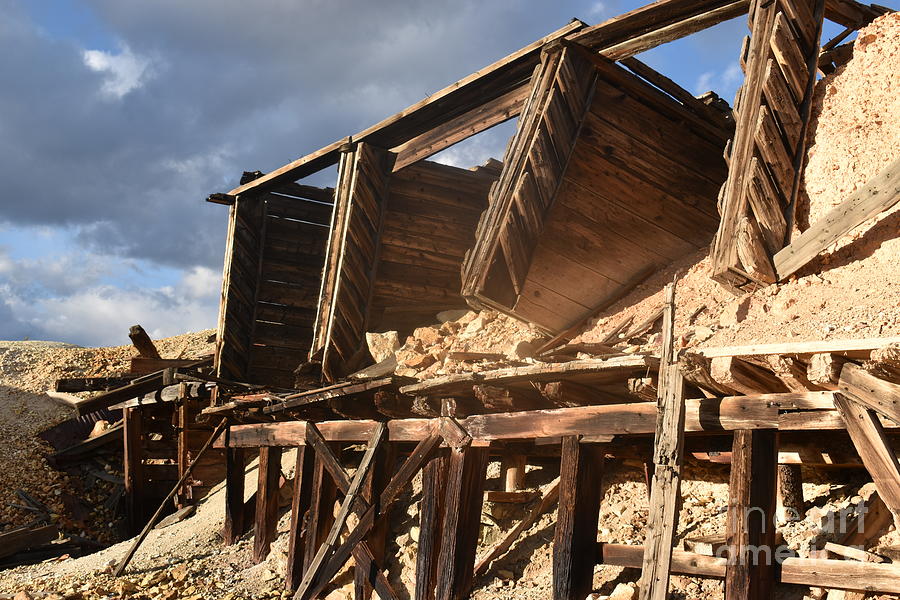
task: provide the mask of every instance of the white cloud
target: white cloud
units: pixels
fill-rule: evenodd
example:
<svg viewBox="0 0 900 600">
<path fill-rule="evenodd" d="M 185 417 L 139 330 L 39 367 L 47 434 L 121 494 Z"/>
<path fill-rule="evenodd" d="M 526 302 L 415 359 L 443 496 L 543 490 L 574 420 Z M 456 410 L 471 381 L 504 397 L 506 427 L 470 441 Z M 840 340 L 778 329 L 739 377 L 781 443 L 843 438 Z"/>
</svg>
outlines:
<svg viewBox="0 0 900 600">
<path fill-rule="evenodd" d="M 598 1 L 599 2 L 594 2 L 588 10 L 587 15 L 592 21 L 601 19 L 606 18 L 609 14 L 609 10 L 606 2 Z"/>
<path fill-rule="evenodd" d="M 147 276 L 140 277 L 140 266 L 111 256 L 83 253 L 33 259 L 15 259 L 0 247 L 0 339 L 20 339 L 25 336 L 35 339 L 67 342 L 88 346 L 120 345 L 127 342 L 127 331 L 130 326 L 140 322 L 153 337 L 166 337 L 186 332 L 212 328 L 216 322 L 221 281 L 220 273 L 210 268 L 195 266 L 185 270 L 168 285 L 158 285 L 139 288 L 135 285 L 112 285 L 106 281 L 117 274 L 135 273 L 140 286 L 148 280 Z"/>
<path fill-rule="evenodd" d="M 129 47 L 125 46 L 117 55 L 99 50 L 84 50 L 83 59 L 85 65 L 94 71 L 105 75 L 104 81 L 101 87 L 101 92 L 107 97 L 119 99 L 142 85 L 150 74 L 150 60 L 133 53 Z"/>
<path fill-rule="evenodd" d="M 711 90 L 716 92 L 723 98 L 730 101 L 743 80 L 743 73 L 738 62 L 733 61 L 720 71 L 708 71 L 700 74 L 694 86 L 694 94 L 700 94 Z"/>
</svg>

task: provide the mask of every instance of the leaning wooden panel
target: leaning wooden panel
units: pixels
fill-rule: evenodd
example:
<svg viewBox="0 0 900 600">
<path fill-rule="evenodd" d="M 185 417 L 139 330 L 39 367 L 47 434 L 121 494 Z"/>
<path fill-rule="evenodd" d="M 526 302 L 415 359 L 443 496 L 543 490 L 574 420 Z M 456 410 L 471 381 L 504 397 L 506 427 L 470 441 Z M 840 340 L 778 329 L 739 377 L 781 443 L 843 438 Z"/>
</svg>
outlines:
<svg viewBox="0 0 900 600">
<path fill-rule="evenodd" d="M 530 322 L 549 332 L 564 330 L 628 290 L 647 273 L 708 244 L 718 226 L 715 197 L 727 174 L 722 150 L 727 133 L 723 120 L 698 117 L 694 103 L 686 104 L 657 87 L 664 81 L 642 64 L 640 70 L 655 83 L 570 43 L 560 51 L 547 53 L 542 69 L 535 72 L 532 99 L 520 119 L 519 129 L 504 162 L 504 171 L 479 226 L 478 239 L 465 264 L 463 292 L 472 304 L 485 305 Z"/>
<path fill-rule="evenodd" d="M 347 363 L 359 349 L 367 327 L 368 307 L 372 296 L 375 269 L 384 217 L 384 208 L 387 183 L 395 155 L 382 149 L 361 143 L 346 150 L 341 159 L 335 202 L 335 209 L 322 280 L 312 353 L 322 352 L 322 367 L 324 376 L 330 380 L 340 376 L 341 363 Z"/>
<path fill-rule="evenodd" d="M 824 0 L 781 0 L 772 3 L 754 2 L 750 16 L 751 36 L 742 65 L 745 69 L 745 81 L 738 95 L 735 110 L 737 124 L 729 159 L 729 174 L 722 193 L 721 222 L 712 251 L 713 278 L 736 289 L 771 283 L 774 272 L 770 259 L 788 243 L 804 159 L 806 132 L 811 112 L 811 103 L 824 9 Z M 751 240 L 738 234 L 743 221 L 762 234 Z M 769 264 L 759 265 L 760 256 Z"/>
</svg>

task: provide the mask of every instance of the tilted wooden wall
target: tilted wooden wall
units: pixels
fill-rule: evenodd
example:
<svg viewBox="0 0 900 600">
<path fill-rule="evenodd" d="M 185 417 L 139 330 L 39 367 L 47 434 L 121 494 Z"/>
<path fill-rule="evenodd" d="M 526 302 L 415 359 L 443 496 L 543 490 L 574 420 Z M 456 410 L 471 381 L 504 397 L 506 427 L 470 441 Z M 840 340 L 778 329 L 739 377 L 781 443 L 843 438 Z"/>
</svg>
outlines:
<svg viewBox="0 0 900 600">
<path fill-rule="evenodd" d="M 498 171 L 485 167 L 469 170 L 422 161 L 391 173 L 396 154 L 365 144 L 359 144 L 345 152 L 341 158 L 335 210 L 321 290 L 313 354 L 320 353 L 325 379 L 334 380 L 366 360 L 365 333 L 373 330 L 402 329 L 412 315 L 430 320 L 441 309 L 466 306 L 460 295 L 460 265 L 464 250 L 472 244 L 477 220 L 486 203 L 487 192 Z"/>
<path fill-rule="evenodd" d="M 749 17 L 751 36 L 745 39 L 740 61 L 745 73 L 745 80 L 735 101 L 736 128 L 734 140 L 730 147 L 729 176 L 721 194 L 721 223 L 712 252 L 713 275 L 716 280 L 736 288 L 772 283 L 777 278 L 770 258 L 788 243 L 802 171 L 806 138 L 824 10 L 824 0 L 778 0 L 774 2 L 754 2 Z"/>
<path fill-rule="evenodd" d="M 295 184 L 282 184 L 270 191 L 236 198 L 230 209 L 230 215 L 217 340 L 216 364 L 219 377 L 283 387 L 293 387 L 293 370 L 307 358 L 311 342 L 319 288 L 332 210 L 333 190 Z"/>
<path fill-rule="evenodd" d="M 729 133 L 720 119 L 708 118 L 708 108 L 688 95 L 689 106 L 602 57 L 588 57 L 573 45 L 559 51 L 548 53 L 534 80 L 533 100 L 520 119 L 520 127 L 504 161 L 504 170 L 479 229 L 478 240 L 465 267 L 464 293 L 475 303 L 489 306 L 556 332 L 566 328 L 629 288 L 645 274 L 709 243 L 718 225 L 715 196 L 726 175 L 722 151 Z M 643 64 L 640 70 L 650 76 L 659 76 Z"/>
</svg>

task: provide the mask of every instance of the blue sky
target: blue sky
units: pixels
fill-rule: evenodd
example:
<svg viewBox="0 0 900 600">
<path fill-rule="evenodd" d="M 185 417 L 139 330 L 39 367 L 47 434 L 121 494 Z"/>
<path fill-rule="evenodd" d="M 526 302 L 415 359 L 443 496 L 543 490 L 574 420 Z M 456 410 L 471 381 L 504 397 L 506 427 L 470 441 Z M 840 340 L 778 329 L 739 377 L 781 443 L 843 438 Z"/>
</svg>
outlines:
<svg viewBox="0 0 900 600">
<path fill-rule="evenodd" d="M 155 337 L 215 326 L 227 209 L 202 201 L 209 193 L 231 190 L 243 170 L 270 170 L 346 135 L 354 133 L 579 17 L 590 25 L 639 6 L 643 2 L 500 0 L 495 2 L 386 0 L 376 3 L 345 0 L 266 0 L 249 4 L 235 0 L 0 0 L 0 175 L 5 184 L 0 194 L 0 339 L 54 339 L 83 345 L 126 344 L 127 326 L 139 322 Z M 640 58 L 696 94 L 712 89 L 731 102 L 741 79 L 736 57 L 747 24 L 743 17 L 643 54 Z M 468 167 L 500 155 L 514 125 L 505 124 L 442 153 L 437 159 Z M 327 184 L 333 169 L 313 179 Z M 840 30 L 830 25 L 826 37 Z"/>
</svg>

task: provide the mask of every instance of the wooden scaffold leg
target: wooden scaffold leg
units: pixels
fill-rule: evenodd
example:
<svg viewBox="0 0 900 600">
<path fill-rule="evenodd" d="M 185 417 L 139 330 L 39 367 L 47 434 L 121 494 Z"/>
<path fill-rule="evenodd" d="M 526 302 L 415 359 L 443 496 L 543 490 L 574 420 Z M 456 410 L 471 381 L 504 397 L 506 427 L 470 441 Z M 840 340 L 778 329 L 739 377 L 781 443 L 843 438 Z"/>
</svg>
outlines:
<svg viewBox="0 0 900 600">
<path fill-rule="evenodd" d="M 278 510 L 278 494 L 281 471 L 281 459 L 282 449 L 278 447 L 261 447 L 259 453 L 258 482 L 254 528 L 253 562 L 259 563 L 265 560 L 276 533 Z"/>
<path fill-rule="evenodd" d="M 603 467 L 603 455 L 596 446 L 580 443 L 579 436 L 566 436 L 562 441 L 559 494 L 559 506 L 553 545 L 553 600 L 583 600 L 591 591 L 594 567 L 596 562 L 597 532 L 601 495 L 601 479 Z"/>
</svg>

